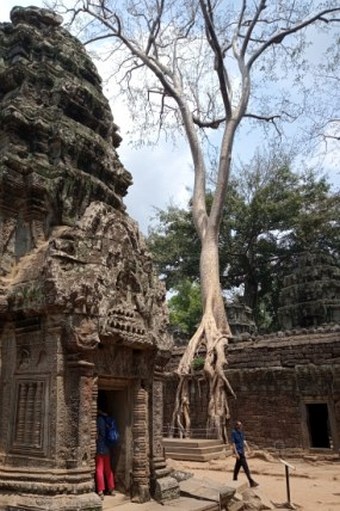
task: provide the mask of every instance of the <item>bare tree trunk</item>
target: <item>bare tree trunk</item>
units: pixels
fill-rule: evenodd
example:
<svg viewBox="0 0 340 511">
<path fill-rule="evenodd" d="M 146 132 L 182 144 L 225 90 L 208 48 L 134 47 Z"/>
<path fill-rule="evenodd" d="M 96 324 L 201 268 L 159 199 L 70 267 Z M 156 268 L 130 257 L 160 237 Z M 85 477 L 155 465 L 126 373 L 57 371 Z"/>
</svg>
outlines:
<svg viewBox="0 0 340 511">
<path fill-rule="evenodd" d="M 205 234 L 202 238 L 202 246 L 200 263 L 201 285 L 203 305 L 203 317 L 197 330 L 189 342 L 178 367 L 179 381 L 171 427 L 172 431 L 178 426 L 181 436 L 190 436 L 189 390 L 189 382 L 191 374 L 191 366 L 193 358 L 200 348 L 204 347 L 206 351 L 204 371 L 208 387 L 207 436 L 220 438 L 226 441 L 225 424 L 230 415 L 229 411 L 227 394 L 235 395 L 224 373 L 227 362 L 225 353 L 231 333 L 227 319 L 224 302 L 220 287 L 217 236 L 212 228 L 208 226 Z"/>
</svg>

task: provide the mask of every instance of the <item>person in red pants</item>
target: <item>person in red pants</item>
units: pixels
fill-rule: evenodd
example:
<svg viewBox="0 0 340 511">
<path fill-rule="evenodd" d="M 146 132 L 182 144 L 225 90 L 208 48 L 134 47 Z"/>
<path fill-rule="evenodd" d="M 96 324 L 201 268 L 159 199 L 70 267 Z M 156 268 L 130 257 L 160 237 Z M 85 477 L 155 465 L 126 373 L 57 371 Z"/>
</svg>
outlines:
<svg viewBox="0 0 340 511">
<path fill-rule="evenodd" d="M 96 470 L 95 474 L 96 480 L 96 487 L 98 495 L 103 499 L 105 490 L 106 489 L 108 494 L 114 495 L 115 483 L 115 475 L 112 469 L 111 464 L 110 447 L 106 438 L 106 428 L 107 430 L 106 419 L 107 415 L 104 411 L 98 410 L 97 423 L 97 432 L 96 455 Z"/>
</svg>

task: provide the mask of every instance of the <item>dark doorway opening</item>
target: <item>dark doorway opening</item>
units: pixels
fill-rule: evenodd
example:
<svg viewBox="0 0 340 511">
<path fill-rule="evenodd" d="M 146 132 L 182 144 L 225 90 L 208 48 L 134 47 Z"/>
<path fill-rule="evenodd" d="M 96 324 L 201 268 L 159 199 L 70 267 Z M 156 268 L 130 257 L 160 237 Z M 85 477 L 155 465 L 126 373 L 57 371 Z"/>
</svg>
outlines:
<svg viewBox="0 0 340 511">
<path fill-rule="evenodd" d="M 310 440 L 310 444 L 312 448 L 332 448 L 332 440 L 330 426 L 328 407 L 327 403 L 313 403 L 311 404 L 306 404 L 308 424 Z"/>
<path fill-rule="evenodd" d="M 119 433 L 119 442 L 111 448 L 111 465 L 115 474 L 116 490 L 125 494 L 129 494 L 130 482 L 130 456 L 127 448 L 127 444 L 130 419 L 129 414 L 129 394 L 127 388 L 110 390 L 98 388 L 98 394 L 97 407 L 102 410 L 115 419 Z"/>
</svg>

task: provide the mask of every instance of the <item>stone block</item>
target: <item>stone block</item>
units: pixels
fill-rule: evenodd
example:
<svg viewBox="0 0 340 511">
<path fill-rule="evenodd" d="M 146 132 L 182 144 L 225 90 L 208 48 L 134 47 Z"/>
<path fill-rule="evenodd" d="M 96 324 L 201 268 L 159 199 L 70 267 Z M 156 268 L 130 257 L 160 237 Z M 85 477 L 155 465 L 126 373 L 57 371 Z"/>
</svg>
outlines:
<svg viewBox="0 0 340 511">
<path fill-rule="evenodd" d="M 154 498 L 158 501 L 162 502 L 162 501 L 174 499 L 179 498 L 180 494 L 180 490 L 179 488 L 178 481 L 172 477 L 163 477 L 165 478 L 158 479 L 155 483 L 154 494 Z"/>
</svg>

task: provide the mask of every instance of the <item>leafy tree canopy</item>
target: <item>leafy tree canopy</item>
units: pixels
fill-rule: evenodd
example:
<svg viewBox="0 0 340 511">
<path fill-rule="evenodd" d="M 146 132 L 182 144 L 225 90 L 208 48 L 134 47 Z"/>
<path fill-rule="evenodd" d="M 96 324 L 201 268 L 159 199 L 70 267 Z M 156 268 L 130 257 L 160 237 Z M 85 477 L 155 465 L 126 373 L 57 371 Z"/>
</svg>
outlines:
<svg viewBox="0 0 340 511">
<path fill-rule="evenodd" d="M 179 329 L 179 333 L 185 335 L 187 339 L 194 333 L 200 320 L 202 313 L 202 308 L 200 287 L 198 283 L 190 281 L 188 278 L 184 278 L 176 287 L 176 292 L 168 301 L 170 316 L 170 323 Z"/>
<path fill-rule="evenodd" d="M 222 287 L 225 292 L 238 289 L 241 300 L 252 308 L 259 329 L 269 330 L 277 327 L 277 317 L 278 299 L 283 277 L 293 255 L 306 251 L 321 251 L 339 257 L 340 194 L 333 191 L 328 180 L 311 170 L 298 174 L 290 170 L 290 161 L 282 156 L 274 158 L 257 154 L 251 166 L 244 166 L 232 181 L 226 198 L 219 240 L 221 267 L 220 265 Z M 189 335 L 197 322 L 200 309 L 197 305 L 199 298 L 199 242 L 192 224 L 190 207 L 186 210 L 172 206 L 157 213 L 158 224 L 150 231 L 148 242 L 167 287 L 175 293 L 170 299 L 171 323 Z M 210 195 L 206 199 L 209 207 Z"/>
</svg>

